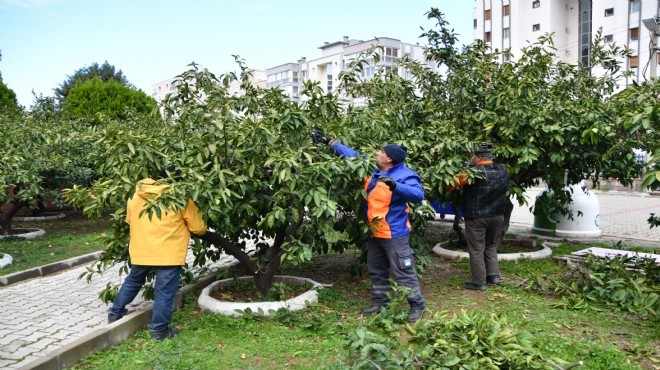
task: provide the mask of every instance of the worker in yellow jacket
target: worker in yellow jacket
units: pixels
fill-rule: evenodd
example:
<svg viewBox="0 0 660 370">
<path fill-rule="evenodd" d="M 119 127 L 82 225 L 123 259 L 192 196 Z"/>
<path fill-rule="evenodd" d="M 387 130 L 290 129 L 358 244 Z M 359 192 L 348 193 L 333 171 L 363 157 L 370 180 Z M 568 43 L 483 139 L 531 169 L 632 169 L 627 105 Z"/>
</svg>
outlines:
<svg viewBox="0 0 660 370">
<path fill-rule="evenodd" d="M 174 309 L 174 300 L 179 284 L 181 268 L 185 261 L 191 233 L 201 235 L 206 233 L 207 227 L 196 205 L 190 198 L 185 209 L 161 211 L 160 218 L 154 213 L 150 218 L 147 212 L 140 215 L 145 206 L 169 188 L 167 184 L 158 184 L 152 179 L 148 178 L 139 181 L 136 186 L 135 195 L 127 202 L 126 221 L 130 227 L 130 235 L 129 250 L 131 269 L 120 289 L 112 306 L 108 310 L 108 323 L 113 323 L 127 314 L 126 305 L 133 301 L 144 284 L 148 273 L 153 270 L 155 274 L 155 296 L 151 323 L 149 327 L 152 339 L 162 340 L 178 335 L 179 329 L 169 327 Z"/>
</svg>

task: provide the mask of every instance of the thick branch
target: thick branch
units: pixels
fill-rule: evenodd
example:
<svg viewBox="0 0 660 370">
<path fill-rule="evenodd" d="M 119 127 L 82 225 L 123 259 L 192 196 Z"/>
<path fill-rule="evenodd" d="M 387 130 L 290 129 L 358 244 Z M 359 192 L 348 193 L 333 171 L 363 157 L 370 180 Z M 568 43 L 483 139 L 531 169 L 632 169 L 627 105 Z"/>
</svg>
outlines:
<svg viewBox="0 0 660 370">
<path fill-rule="evenodd" d="M 240 249 L 227 239 L 224 237 L 214 232 L 207 231 L 207 233 L 198 237 L 201 239 L 209 242 L 217 247 L 221 248 L 228 254 L 234 257 L 246 268 L 252 273 L 257 273 L 258 269 L 257 265 L 244 250 Z"/>
</svg>

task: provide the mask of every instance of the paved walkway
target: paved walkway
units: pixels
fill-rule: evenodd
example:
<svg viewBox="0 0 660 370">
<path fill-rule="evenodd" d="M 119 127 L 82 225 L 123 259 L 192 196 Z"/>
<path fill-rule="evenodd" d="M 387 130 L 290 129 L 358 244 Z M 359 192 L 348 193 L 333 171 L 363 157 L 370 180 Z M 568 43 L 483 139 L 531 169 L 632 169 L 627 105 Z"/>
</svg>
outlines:
<svg viewBox="0 0 660 370">
<path fill-rule="evenodd" d="M 85 280 L 79 280 L 78 276 L 85 271 L 87 267 L 83 266 L 49 276 L 31 279 L 5 287 L 0 288 L 0 368 L 15 369 L 58 349 L 105 326 L 107 318 L 106 312 L 107 306 L 99 300 L 98 293 L 105 287 L 107 282 L 121 283 L 116 267 L 111 269 L 103 277 L 97 276 L 88 284 Z M 646 221 L 652 211 L 660 215 L 660 196 L 652 196 L 647 194 L 618 192 L 596 192 L 601 207 L 600 218 L 604 241 L 608 240 L 627 239 L 630 245 L 645 245 L 660 248 L 660 228 L 650 229 Z M 533 224 L 533 215 L 528 211 L 529 205 L 515 208 L 512 217 L 512 231 L 526 233 Z M 209 268 L 214 270 L 233 262 L 233 258 L 226 257 Z M 130 307 L 133 311 L 148 304 L 140 299 Z M 531 189 L 528 193 L 531 206 L 539 189 Z"/>
<path fill-rule="evenodd" d="M 95 275 L 90 283 L 78 278 L 86 270 L 87 264 L 56 274 L 24 281 L 0 289 L 0 369 L 15 369 L 25 365 L 61 347 L 87 335 L 107 325 L 107 305 L 99 299 L 98 294 L 106 286 L 107 282 L 120 283 L 124 280 L 118 276 L 119 266 L 113 267 L 102 276 Z M 236 261 L 233 257 L 225 256 L 215 263 L 206 267 L 213 271 Z M 126 307 L 132 312 L 149 304 L 143 300 L 140 294 L 132 304 Z M 192 253 L 188 254 L 188 263 L 192 264 Z"/>
<path fill-rule="evenodd" d="M 646 193 L 633 193 L 616 191 L 606 192 L 590 190 L 595 193 L 600 205 L 600 213 L 599 220 L 604 242 L 617 239 L 622 240 L 628 244 L 636 244 L 640 246 L 648 246 L 660 248 L 660 227 L 650 228 L 647 221 L 651 212 L 660 215 L 660 195 L 650 195 Z M 511 217 L 511 223 L 516 231 L 529 230 L 534 223 L 534 217 L 528 208 L 533 205 L 537 194 L 543 189 L 539 188 L 532 188 L 527 191 L 526 196 L 529 205 L 515 207 Z"/>
</svg>

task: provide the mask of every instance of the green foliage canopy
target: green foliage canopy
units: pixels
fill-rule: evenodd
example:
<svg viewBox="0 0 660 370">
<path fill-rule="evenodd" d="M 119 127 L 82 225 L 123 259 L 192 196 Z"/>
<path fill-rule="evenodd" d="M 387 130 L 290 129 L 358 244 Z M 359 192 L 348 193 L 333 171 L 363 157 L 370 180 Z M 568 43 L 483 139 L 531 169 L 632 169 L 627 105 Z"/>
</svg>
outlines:
<svg viewBox="0 0 660 370">
<path fill-rule="evenodd" d="M 84 82 L 92 79 L 96 77 L 100 78 L 104 83 L 112 80 L 129 87 L 133 87 L 129 82 L 121 70 L 117 71 L 117 69 L 106 61 L 101 65 L 94 63 L 87 67 L 83 67 L 75 71 L 73 75 L 67 77 L 67 79 L 54 90 L 56 98 L 61 108 L 66 100 L 71 89 L 75 87 L 78 82 Z"/>
<path fill-rule="evenodd" d="M 18 111 L 19 107 L 15 92 L 6 85 L 5 85 L 3 81 L 0 77 L 0 112 L 13 112 Z"/>
<path fill-rule="evenodd" d="M 157 108 L 157 104 L 153 98 L 149 96 L 141 90 L 135 90 L 113 80 L 103 82 L 100 78 L 96 77 L 84 82 L 79 82 L 75 87 L 71 89 L 62 111 L 62 118 L 67 119 L 84 118 L 91 119 L 93 123 L 98 123 L 100 114 L 112 119 L 127 119 L 130 114 L 150 114 Z"/>
<path fill-rule="evenodd" d="M 56 204 L 60 203 L 61 194 L 57 189 L 87 182 L 94 175 L 90 168 L 81 161 L 85 153 L 91 150 L 85 141 L 70 140 L 70 137 L 84 128 L 75 122 L 64 122 L 47 124 L 23 114 L 0 114 L 0 175 L 0 204 L 13 203 L 13 208 L 4 214 L 0 213 L 0 233 L 7 235 L 12 233 L 12 218 L 20 208 L 26 206 L 30 208 L 40 208 L 48 198 Z"/>
</svg>

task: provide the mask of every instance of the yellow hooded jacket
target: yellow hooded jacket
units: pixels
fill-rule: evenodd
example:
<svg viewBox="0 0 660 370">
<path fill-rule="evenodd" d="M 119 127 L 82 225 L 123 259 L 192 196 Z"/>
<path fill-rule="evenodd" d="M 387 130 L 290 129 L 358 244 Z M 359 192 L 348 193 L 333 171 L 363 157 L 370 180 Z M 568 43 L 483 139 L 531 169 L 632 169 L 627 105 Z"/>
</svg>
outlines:
<svg viewBox="0 0 660 370">
<path fill-rule="evenodd" d="M 169 185 L 154 185 L 155 180 L 149 178 L 138 181 L 135 194 L 127 203 L 126 221 L 130 227 L 130 235 L 129 252 L 132 264 L 148 266 L 171 266 L 184 265 L 191 232 L 200 236 L 206 233 L 207 228 L 198 209 L 198 208 L 190 198 L 185 209 L 174 212 L 170 210 L 166 215 L 163 211 L 160 219 L 154 214 L 150 220 L 147 212 L 140 217 L 141 212 L 150 199 L 156 199 Z"/>
</svg>

